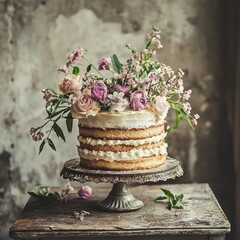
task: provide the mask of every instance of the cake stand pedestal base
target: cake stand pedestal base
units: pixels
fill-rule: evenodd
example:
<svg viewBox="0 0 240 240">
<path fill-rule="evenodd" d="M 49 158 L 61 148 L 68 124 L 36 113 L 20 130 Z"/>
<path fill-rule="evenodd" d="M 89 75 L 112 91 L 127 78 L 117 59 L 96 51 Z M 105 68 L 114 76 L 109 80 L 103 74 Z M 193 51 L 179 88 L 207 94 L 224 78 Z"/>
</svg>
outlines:
<svg viewBox="0 0 240 240">
<path fill-rule="evenodd" d="M 113 184 L 112 189 L 109 194 L 107 198 L 101 202 L 97 204 L 100 208 L 106 211 L 117 212 L 133 211 L 141 208 L 145 205 L 144 204 L 141 200 L 136 199 L 131 193 L 128 188 L 127 184 L 122 182 L 121 182 Z"/>
<path fill-rule="evenodd" d="M 183 175 L 183 171 L 178 161 L 172 158 L 167 157 L 165 162 L 162 166 L 152 169 L 141 170 L 123 171 L 113 171 L 97 170 L 87 169 L 81 166 L 79 158 L 73 159 L 65 162 L 64 166 L 60 174 L 64 179 L 68 179 L 72 181 L 78 181 L 82 183 L 89 182 L 99 183 L 104 182 L 104 183 L 109 182 L 113 184 L 112 190 L 111 190 L 106 199 L 102 201 L 97 204 L 101 209 L 105 211 L 116 212 L 126 212 L 136 210 L 142 208 L 145 204 L 140 200 L 136 199 L 130 192 L 128 188 L 128 184 L 135 183 L 141 183 L 152 182 L 165 181 L 168 179 L 174 179 L 175 177 L 179 177 Z"/>
</svg>

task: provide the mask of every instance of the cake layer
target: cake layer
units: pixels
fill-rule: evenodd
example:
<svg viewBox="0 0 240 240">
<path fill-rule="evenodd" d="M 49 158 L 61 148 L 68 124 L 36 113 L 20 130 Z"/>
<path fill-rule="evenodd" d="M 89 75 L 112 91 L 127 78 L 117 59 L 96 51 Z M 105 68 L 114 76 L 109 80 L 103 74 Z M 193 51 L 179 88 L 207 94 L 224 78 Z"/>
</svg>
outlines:
<svg viewBox="0 0 240 240">
<path fill-rule="evenodd" d="M 80 158 L 81 159 L 82 158 L 90 160 L 96 160 L 115 161 L 121 161 L 119 162 L 126 161 L 135 160 L 144 157 L 160 155 L 163 155 L 167 153 L 167 144 L 165 143 L 159 147 L 157 147 L 149 149 L 135 148 L 129 151 L 118 152 L 106 151 L 101 151 L 89 150 L 85 148 L 84 149 L 80 148 L 78 150 Z"/>
<path fill-rule="evenodd" d="M 162 125 L 164 121 L 160 121 L 160 120 L 153 111 L 148 110 L 144 109 L 145 110 L 137 111 L 125 111 L 117 113 L 112 113 L 108 111 L 103 111 L 99 112 L 96 116 L 88 116 L 87 118 L 83 118 L 79 120 L 79 124 L 81 127 L 98 128 L 107 129 L 111 128 L 124 129 L 145 128 L 152 126 Z M 76 118 L 78 118 L 77 115 Z"/>
<path fill-rule="evenodd" d="M 164 141 L 159 141 L 161 142 L 153 143 L 149 143 L 141 145 L 136 146 L 130 145 L 94 145 L 89 145 L 81 143 L 80 144 L 80 149 L 84 150 L 85 149 L 99 151 L 106 151 L 117 152 L 121 152 L 130 151 L 134 149 L 150 149 L 160 147 L 164 144 Z"/>
<path fill-rule="evenodd" d="M 112 171 L 137 170 L 148 169 L 158 167 L 164 164 L 166 157 L 166 153 L 165 155 L 161 155 L 146 157 L 134 160 L 135 161 L 112 161 L 112 162 L 101 160 L 86 160 L 88 159 L 81 158 L 80 162 L 81 166 L 92 169 L 101 170 L 114 170 Z"/>
<path fill-rule="evenodd" d="M 165 138 L 167 134 L 166 133 L 162 133 L 162 134 L 148 138 L 141 139 L 137 139 L 131 140 L 132 139 L 126 140 L 116 140 L 100 139 L 96 139 L 88 137 L 79 136 L 78 139 L 80 143 L 80 144 L 84 144 L 93 146 L 100 145 L 106 145 L 110 146 L 121 145 L 126 145 L 137 146 L 146 144 L 151 143 L 155 143 L 160 141 Z"/>
<path fill-rule="evenodd" d="M 143 129 L 142 128 L 138 129 L 130 129 L 126 130 L 122 129 L 109 129 L 105 130 L 103 129 L 93 128 L 79 127 L 79 134 L 80 136 L 89 137 L 96 139 L 120 140 L 137 140 L 146 138 L 150 138 L 154 136 L 158 136 L 164 132 L 164 125 L 160 125 L 158 126 L 153 126 Z"/>
</svg>

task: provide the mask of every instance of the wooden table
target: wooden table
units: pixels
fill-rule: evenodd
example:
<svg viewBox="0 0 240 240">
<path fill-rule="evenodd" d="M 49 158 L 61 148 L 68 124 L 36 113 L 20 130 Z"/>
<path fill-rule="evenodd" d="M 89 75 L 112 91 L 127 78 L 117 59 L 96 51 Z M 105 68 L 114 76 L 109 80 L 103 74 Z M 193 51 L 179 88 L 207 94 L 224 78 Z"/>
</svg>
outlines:
<svg viewBox="0 0 240 240">
<path fill-rule="evenodd" d="M 123 213 L 117 213 L 103 212 L 95 207 L 97 201 L 104 199 L 112 187 L 97 185 L 93 189 L 93 197 L 89 200 L 85 200 L 75 199 L 71 202 L 67 204 L 57 201 L 50 203 L 46 203 L 38 199 L 30 198 L 23 211 L 10 229 L 10 237 L 14 239 L 64 239 L 68 240 L 73 239 L 85 240 L 90 239 L 98 239 L 131 240 L 135 239 L 140 240 L 144 239 L 150 240 L 185 239 L 183 240 L 193 239 L 200 240 L 204 239 L 219 240 L 225 239 L 225 235 L 230 231 L 230 224 L 215 197 L 208 184 L 180 184 L 175 185 L 143 185 L 130 188 L 133 195 L 144 201 L 145 205 L 142 209 L 136 211 Z M 170 190 L 175 194 L 184 193 L 184 209 L 169 211 L 163 203 L 155 203 L 154 199 L 161 194 L 160 187 L 166 188 Z M 80 212 L 82 210 L 88 211 L 90 215 L 86 216 L 83 221 L 75 218 L 74 211 Z"/>
</svg>

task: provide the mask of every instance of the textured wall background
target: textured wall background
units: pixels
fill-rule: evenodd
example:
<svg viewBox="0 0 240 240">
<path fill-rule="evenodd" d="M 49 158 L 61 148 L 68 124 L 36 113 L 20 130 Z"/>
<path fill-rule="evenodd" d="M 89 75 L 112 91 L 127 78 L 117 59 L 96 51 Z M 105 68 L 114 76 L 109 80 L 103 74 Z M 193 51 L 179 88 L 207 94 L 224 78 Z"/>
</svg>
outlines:
<svg viewBox="0 0 240 240">
<path fill-rule="evenodd" d="M 193 89 L 192 103 L 194 112 L 198 112 L 201 116 L 197 130 L 193 132 L 186 124 L 181 124 L 178 131 L 171 134 L 168 138 L 170 155 L 175 157 L 181 161 L 185 174 L 177 182 L 209 182 L 228 216 L 233 220 L 233 183 L 231 91 L 233 84 L 233 80 L 229 79 L 224 65 L 226 61 L 226 40 L 224 16 L 225 10 L 221 0 L 145 0 L 94 0 L 90 1 L 84 0 L 0 0 L 0 137 L 0 213 L 1 239 L 7 239 L 9 226 L 24 205 L 28 197 L 26 193 L 27 187 L 37 182 L 48 185 L 59 185 L 65 182 L 59 176 L 62 165 L 66 160 L 76 156 L 76 134 L 68 135 L 67 144 L 57 140 L 58 152 L 54 152 L 46 148 L 42 155 L 38 156 L 38 145 L 32 142 L 28 134 L 29 127 L 39 125 L 44 115 L 44 107 L 40 90 L 49 87 L 55 87 L 61 78 L 54 69 L 63 64 L 69 52 L 78 46 L 89 49 L 89 58 L 97 62 L 98 58 L 115 53 L 122 59 L 128 57 L 128 51 L 124 46 L 128 43 L 134 43 L 138 49 L 143 47 L 146 34 L 151 31 L 152 24 L 161 27 L 164 49 L 159 53 L 158 58 L 167 64 L 187 70 L 185 86 Z"/>
</svg>

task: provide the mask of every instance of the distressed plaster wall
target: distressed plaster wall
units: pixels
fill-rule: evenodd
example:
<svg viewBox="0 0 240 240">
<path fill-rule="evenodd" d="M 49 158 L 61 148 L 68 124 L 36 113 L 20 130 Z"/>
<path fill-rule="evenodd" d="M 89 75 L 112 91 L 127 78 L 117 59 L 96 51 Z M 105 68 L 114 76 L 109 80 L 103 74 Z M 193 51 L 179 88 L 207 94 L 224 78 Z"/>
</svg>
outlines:
<svg viewBox="0 0 240 240">
<path fill-rule="evenodd" d="M 175 157 L 181 161 L 185 174 L 177 182 L 209 182 L 227 214 L 232 218 L 233 209 L 232 162 L 232 144 L 231 111 L 229 100 L 231 81 L 224 70 L 225 42 L 223 26 L 224 8 L 220 0 L 150 0 L 146 1 L 142 0 L 97 0 L 88 1 L 84 0 L 0 0 L 0 158 L 0 213 L 1 239 L 7 239 L 9 225 L 17 215 L 28 198 L 26 191 L 27 187 L 37 182 L 48 185 L 59 185 L 65 182 L 58 176 L 64 161 L 76 156 L 76 134 L 68 135 L 66 144 L 56 139 L 58 151 L 54 152 L 49 149 L 45 150 L 42 155 L 38 156 L 38 145 L 32 142 L 28 134 L 29 127 L 39 125 L 44 115 L 44 107 L 40 90 L 49 87 L 55 87 L 60 78 L 55 69 L 63 63 L 68 53 L 76 47 L 80 46 L 89 50 L 89 58 L 96 62 L 99 57 L 116 53 L 121 60 L 128 56 L 128 51 L 124 46 L 128 43 L 134 43 L 138 49 L 143 47 L 146 34 L 150 31 L 153 24 L 161 28 L 164 48 L 157 56 L 160 60 L 176 68 L 181 67 L 188 72 L 185 82 L 186 88 L 192 88 L 194 93 L 192 99 L 193 111 L 198 112 L 201 116 L 197 130 L 193 131 L 185 124 L 180 124 L 178 131 L 171 134 L 168 138 L 170 155 Z"/>
</svg>

